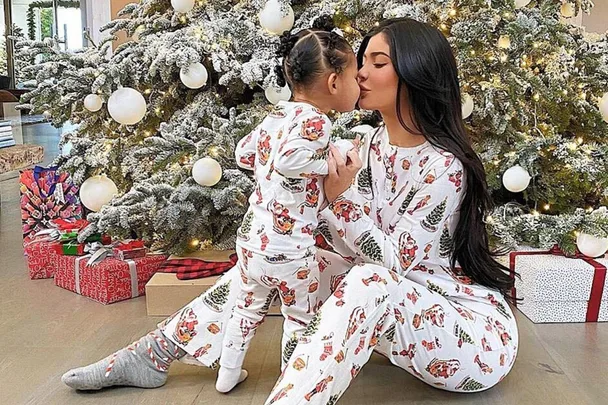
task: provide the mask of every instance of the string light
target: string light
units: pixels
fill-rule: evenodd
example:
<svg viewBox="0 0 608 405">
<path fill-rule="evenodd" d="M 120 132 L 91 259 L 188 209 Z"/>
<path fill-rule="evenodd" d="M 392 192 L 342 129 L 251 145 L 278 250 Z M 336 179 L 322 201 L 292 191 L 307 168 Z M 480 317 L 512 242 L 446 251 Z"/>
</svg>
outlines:
<svg viewBox="0 0 608 405">
<path fill-rule="evenodd" d="M 537 92 L 533 97 L 535 101 L 539 101 L 540 100 L 540 96 Z"/>
<path fill-rule="evenodd" d="M 457 13 L 458 12 L 454 9 L 451 9 L 449 12 L 449 16 L 451 17 L 455 17 Z"/>
<path fill-rule="evenodd" d="M 197 239 L 193 239 L 190 243 L 191 246 L 193 247 L 197 247 L 200 243 L 201 242 Z"/>
<path fill-rule="evenodd" d="M 543 208 L 544 208 L 545 212 L 546 211 L 550 210 L 551 206 L 550 208 L 550 204 L 546 203 L 548 204 L 545 204 Z"/>
<path fill-rule="evenodd" d="M 577 142 L 579 145 L 583 143 L 583 139 L 582 137 L 578 137 L 577 140 Z"/>
<path fill-rule="evenodd" d="M 531 211 L 531 212 L 534 217 L 539 217 L 540 215 L 540 213 L 538 211 L 534 210 Z"/>
</svg>

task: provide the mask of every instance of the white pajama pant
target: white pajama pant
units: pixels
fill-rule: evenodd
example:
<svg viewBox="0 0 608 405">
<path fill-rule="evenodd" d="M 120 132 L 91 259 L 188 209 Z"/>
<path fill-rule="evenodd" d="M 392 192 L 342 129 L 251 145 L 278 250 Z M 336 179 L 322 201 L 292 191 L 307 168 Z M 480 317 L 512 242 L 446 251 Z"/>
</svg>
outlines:
<svg viewBox="0 0 608 405">
<path fill-rule="evenodd" d="M 233 309 L 233 316 L 229 319 L 224 338 L 220 362 L 221 367 L 238 368 L 242 366 L 248 346 L 258 327 L 264 320 L 273 299 L 278 295 L 281 302 L 281 311 L 284 318 L 282 343 L 283 353 L 282 362 L 287 361 L 299 338 L 305 330 L 314 314 L 314 307 L 319 304 L 317 298 L 320 275 L 319 268 L 315 255 L 279 263 L 268 264 L 265 257 L 251 252 L 245 249 L 237 249 L 238 259 L 237 265 L 241 275 L 236 303 Z"/>
<path fill-rule="evenodd" d="M 515 321 L 506 322 L 493 306 L 471 302 L 472 311 L 427 288 L 382 267 L 369 264 L 353 267 L 333 252 L 319 251 L 316 259 L 321 266 L 317 305 L 326 300 L 295 347 L 289 350 L 292 354 L 266 403 L 283 405 L 314 404 L 335 404 L 375 350 L 385 356 L 394 364 L 428 384 L 441 389 L 460 392 L 473 392 L 485 390 L 497 384 L 510 371 L 516 356 L 518 339 Z M 224 275 L 215 286 L 167 320 L 162 330 L 166 337 L 207 366 L 217 366 L 226 324 L 237 299 L 238 291 L 225 286 L 238 285 L 239 270 L 235 267 Z M 217 288 L 229 291 L 220 308 L 213 308 L 205 303 Z M 208 327 L 212 324 L 217 325 L 218 329 Z"/>
</svg>

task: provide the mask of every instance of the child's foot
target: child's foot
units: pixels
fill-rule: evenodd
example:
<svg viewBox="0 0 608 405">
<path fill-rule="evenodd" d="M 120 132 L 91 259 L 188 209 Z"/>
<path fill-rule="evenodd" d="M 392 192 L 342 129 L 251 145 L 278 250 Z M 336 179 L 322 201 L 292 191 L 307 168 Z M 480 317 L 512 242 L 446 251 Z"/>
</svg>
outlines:
<svg viewBox="0 0 608 405">
<path fill-rule="evenodd" d="M 88 366 L 74 369 L 69 371 L 62 376 L 62 381 L 72 388 L 79 390 L 98 390 L 105 387 L 116 386 L 132 386 L 146 388 L 156 388 L 165 384 L 169 367 L 172 361 L 185 355 L 184 351 L 165 338 L 163 334 L 158 329 L 141 338 L 140 340 L 97 362 Z"/>
<path fill-rule="evenodd" d="M 216 391 L 223 393 L 227 393 L 231 391 L 235 386 L 245 380 L 248 376 L 248 372 L 240 368 L 231 368 L 221 367 L 218 373 L 218 377 L 216 383 Z"/>
</svg>

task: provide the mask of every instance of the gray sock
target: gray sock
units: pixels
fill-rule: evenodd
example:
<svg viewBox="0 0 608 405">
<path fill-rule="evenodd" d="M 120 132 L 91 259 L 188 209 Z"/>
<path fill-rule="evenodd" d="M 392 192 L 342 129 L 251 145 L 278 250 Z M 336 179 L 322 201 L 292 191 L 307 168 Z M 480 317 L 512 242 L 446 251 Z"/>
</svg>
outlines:
<svg viewBox="0 0 608 405">
<path fill-rule="evenodd" d="M 116 385 L 125 386 L 132 386 L 146 388 L 156 388 L 165 384 L 169 367 L 172 361 L 183 357 L 186 353 L 172 342 L 166 339 L 158 328 L 137 341 L 102 360 L 88 366 L 70 370 L 62 376 L 62 381 L 67 385 L 78 390 L 95 390 Z"/>
</svg>

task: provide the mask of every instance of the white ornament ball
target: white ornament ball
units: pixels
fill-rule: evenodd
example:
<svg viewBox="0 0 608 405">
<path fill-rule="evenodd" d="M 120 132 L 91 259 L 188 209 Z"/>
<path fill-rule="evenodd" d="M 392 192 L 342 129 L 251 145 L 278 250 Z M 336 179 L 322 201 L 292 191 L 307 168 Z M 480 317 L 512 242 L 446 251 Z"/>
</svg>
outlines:
<svg viewBox="0 0 608 405">
<path fill-rule="evenodd" d="M 180 71 L 180 78 L 183 84 L 187 87 L 191 89 L 198 89 L 206 85 L 208 78 L 208 74 L 207 70 L 203 64 L 199 62 L 197 62 L 190 65 L 186 68 L 182 68 Z"/>
<path fill-rule="evenodd" d="M 216 160 L 206 157 L 208 158 L 202 158 L 195 162 L 192 168 L 192 176 L 197 183 L 203 186 L 213 186 L 217 184 L 221 179 L 222 175 L 222 169 L 220 164 Z"/>
<path fill-rule="evenodd" d="M 507 35 L 501 35 L 499 38 L 498 42 L 497 44 L 499 48 L 506 49 L 510 48 L 511 44 L 510 37 Z"/>
<path fill-rule="evenodd" d="M 577 246 L 579 251 L 586 256 L 593 258 L 599 257 L 604 255 L 608 249 L 608 239 L 604 238 L 599 238 L 589 234 L 581 233 L 577 236 Z"/>
<path fill-rule="evenodd" d="M 173 8 L 177 11 L 182 13 L 186 13 L 192 10 L 193 9 L 195 4 L 195 0 L 171 0 L 171 4 Z"/>
<path fill-rule="evenodd" d="M 530 182 L 531 178 L 529 174 L 523 167 L 517 165 L 508 169 L 503 175 L 502 180 L 504 185 L 506 189 L 512 192 L 520 192 L 526 189 Z"/>
<path fill-rule="evenodd" d="M 530 0 L 515 0 L 515 7 L 518 9 L 525 7 L 532 1 Z"/>
<path fill-rule="evenodd" d="M 96 212 L 100 211 L 103 206 L 111 201 L 114 196 L 119 192 L 114 182 L 105 175 L 98 175 L 89 178 L 81 185 L 79 195 L 84 206 L 91 210 Z"/>
<path fill-rule="evenodd" d="M 601 114 L 604 121 L 608 123 L 608 92 L 604 93 L 600 101 L 598 106 Z"/>
<path fill-rule="evenodd" d="M 265 95 L 269 102 L 275 105 L 282 101 L 289 101 L 292 95 L 291 91 L 288 86 L 278 89 L 273 86 L 269 86 L 265 91 Z"/>
<path fill-rule="evenodd" d="M 568 18 L 572 18 L 575 14 L 575 10 L 571 3 L 563 3 L 560 8 L 560 11 L 563 17 Z"/>
<path fill-rule="evenodd" d="M 108 101 L 108 112 L 113 119 L 118 122 L 125 125 L 132 125 L 136 124 L 142 120 L 146 113 L 147 108 L 145 99 L 141 93 L 133 88 L 123 87 L 114 91 Z"/>
<path fill-rule="evenodd" d="M 350 131 L 359 134 L 363 135 L 362 136 L 374 130 L 374 127 L 370 126 L 372 125 L 365 124 L 361 124 L 363 125 L 358 125 L 352 128 Z"/>
<path fill-rule="evenodd" d="M 71 141 L 67 141 L 62 147 L 62 156 L 69 156 L 73 147 L 73 145 Z"/>
<path fill-rule="evenodd" d="M 103 101 L 101 97 L 99 95 L 95 94 L 90 94 L 85 97 L 84 102 L 84 107 L 88 110 L 92 112 L 96 112 L 100 110 L 101 109 L 103 105 Z"/>
<path fill-rule="evenodd" d="M 265 5 L 263 10 L 259 13 L 259 18 L 261 26 L 271 33 L 278 35 L 282 34 L 284 31 L 288 31 L 292 29 L 294 24 L 295 18 L 293 10 L 290 5 L 286 5 L 287 9 L 287 15 L 283 16 L 281 9 L 281 3 L 277 0 L 269 0 Z"/>
<path fill-rule="evenodd" d="M 464 93 L 462 97 L 462 115 L 463 119 L 465 119 L 469 117 L 472 113 L 474 109 L 474 101 L 472 97 L 467 93 Z"/>
</svg>

